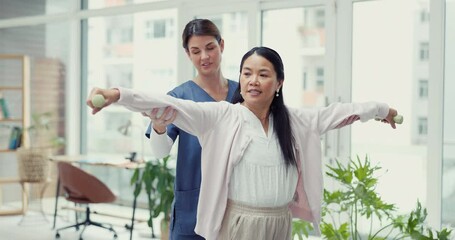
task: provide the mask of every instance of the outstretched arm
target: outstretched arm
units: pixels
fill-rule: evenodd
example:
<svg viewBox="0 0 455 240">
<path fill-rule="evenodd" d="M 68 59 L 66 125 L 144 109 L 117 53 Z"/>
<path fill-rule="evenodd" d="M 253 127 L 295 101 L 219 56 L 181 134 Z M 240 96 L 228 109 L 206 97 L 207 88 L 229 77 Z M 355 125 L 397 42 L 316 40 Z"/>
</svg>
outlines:
<svg viewBox="0 0 455 240">
<path fill-rule="evenodd" d="M 200 136 L 212 128 L 216 124 L 223 119 L 225 113 L 227 113 L 228 105 L 227 103 L 223 104 L 218 102 L 211 102 L 197 103 L 193 101 L 180 99 L 164 94 L 150 94 L 125 88 L 107 89 L 93 88 L 87 100 L 87 105 L 92 108 L 92 113 L 95 114 L 113 103 L 116 103 L 134 112 L 149 112 L 154 108 L 164 108 L 170 106 L 178 112 L 175 122 L 176 126 L 189 133 L 196 136 Z M 105 99 L 105 103 L 98 107 L 94 106 L 92 102 L 92 97 L 97 94 L 101 94 Z"/>
<path fill-rule="evenodd" d="M 359 120 L 363 122 L 373 119 L 377 118 L 382 119 L 383 122 L 390 124 L 392 128 L 396 128 L 395 122 L 393 118 L 397 115 L 397 111 L 386 104 L 382 103 L 372 102 L 366 102 L 364 103 L 336 103 L 332 104 L 327 107 L 320 109 L 317 114 L 317 120 L 318 128 L 320 133 L 324 133 L 332 129 L 343 127 L 352 123 Z"/>
<path fill-rule="evenodd" d="M 399 120 L 402 121 L 402 116 L 400 116 L 398 115 L 396 110 L 392 108 L 389 108 L 389 112 L 388 116 L 384 119 L 381 119 L 377 118 L 375 119 L 384 123 L 389 123 L 392 127 L 394 129 L 396 128 L 396 124 L 400 124 L 402 123 L 397 121 Z M 350 125 L 356 121 L 360 120 L 360 117 L 357 115 L 352 115 L 342 120 L 342 122 L 338 124 L 335 128 L 342 128 L 342 127 Z M 396 118 L 396 117 L 400 117 L 400 118 Z"/>
</svg>

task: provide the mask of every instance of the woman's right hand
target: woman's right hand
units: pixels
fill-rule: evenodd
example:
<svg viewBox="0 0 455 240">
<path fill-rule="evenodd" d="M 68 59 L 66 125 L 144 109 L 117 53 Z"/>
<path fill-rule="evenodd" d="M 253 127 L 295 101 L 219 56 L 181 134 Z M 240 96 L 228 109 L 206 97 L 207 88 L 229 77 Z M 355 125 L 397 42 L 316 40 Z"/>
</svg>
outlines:
<svg viewBox="0 0 455 240">
<path fill-rule="evenodd" d="M 166 131 L 166 127 L 174 121 L 177 115 L 177 111 L 175 111 L 172 107 L 168 106 L 168 108 L 167 106 L 161 114 L 160 112 L 160 108 L 155 108 L 151 110 L 153 111 L 147 112 L 142 112 L 143 117 L 144 116 L 149 117 L 152 123 L 153 129 L 156 133 L 160 134 L 164 134 Z"/>
<path fill-rule="evenodd" d="M 92 110 L 92 114 L 95 114 L 105 107 L 109 106 L 109 105 L 118 101 L 120 97 L 120 92 L 119 90 L 115 88 L 109 89 L 105 89 L 94 87 L 91 91 L 88 97 L 87 98 L 86 103 Z M 104 99 L 104 103 L 103 105 L 99 107 L 95 107 L 92 102 L 93 97 L 98 94 L 102 95 Z"/>
</svg>

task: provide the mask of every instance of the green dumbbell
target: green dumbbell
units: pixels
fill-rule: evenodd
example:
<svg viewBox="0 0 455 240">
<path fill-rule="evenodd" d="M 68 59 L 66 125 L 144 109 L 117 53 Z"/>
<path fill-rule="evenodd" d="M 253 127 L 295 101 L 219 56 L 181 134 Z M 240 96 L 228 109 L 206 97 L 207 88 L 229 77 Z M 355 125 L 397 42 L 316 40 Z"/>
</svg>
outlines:
<svg viewBox="0 0 455 240">
<path fill-rule="evenodd" d="M 397 124 L 402 124 L 403 120 L 403 116 L 401 115 L 397 115 L 393 117 L 393 121 Z M 376 121 L 380 121 L 383 119 L 377 118 L 375 118 Z"/>
<path fill-rule="evenodd" d="M 393 117 L 394 122 L 397 124 L 402 124 L 403 122 L 403 116 L 401 115 L 397 115 Z"/>
<path fill-rule="evenodd" d="M 103 107 L 105 103 L 105 99 L 103 95 L 99 94 L 95 94 L 92 98 L 91 101 L 94 107 L 98 108 L 102 108 Z"/>
</svg>

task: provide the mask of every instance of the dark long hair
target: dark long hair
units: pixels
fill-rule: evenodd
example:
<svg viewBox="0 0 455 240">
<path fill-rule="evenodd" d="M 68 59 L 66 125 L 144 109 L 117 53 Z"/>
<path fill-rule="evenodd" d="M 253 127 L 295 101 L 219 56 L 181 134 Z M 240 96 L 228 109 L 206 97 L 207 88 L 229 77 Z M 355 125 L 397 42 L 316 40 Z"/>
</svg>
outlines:
<svg viewBox="0 0 455 240">
<path fill-rule="evenodd" d="M 186 25 L 183 31 L 182 36 L 182 44 L 186 51 L 188 51 L 188 44 L 189 40 L 193 35 L 196 36 L 212 36 L 216 39 L 219 44 L 222 40 L 220 32 L 216 25 L 211 21 L 207 19 L 194 19 L 189 22 Z"/>
<path fill-rule="evenodd" d="M 276 132 L 278 140 L 285 162 L 287 166 L 297 166 L 297 164 L 294 150 L 295 144 L 295 140 L 290 122 L 290 117 L 289 112 L 284 103 L 282 87 L 279 90 L 279 96 L 275 96 L 270 107 L 270 112 L 273 117 L 273 126 Z M 240 65 L 240 75 L 245 61 L 250 55 L 256 54 L 268 60 L 272 64 L 277 75 L 277 81 L 284 80 L 284 66 L 280 55 L 273 49 L 266 47 L 254 47 L 243 56 Z M 233 103 L 242 103 L 244 100 L 241 94 L 240 80 L 238 87 L 231 101 Z"/>
</svg>

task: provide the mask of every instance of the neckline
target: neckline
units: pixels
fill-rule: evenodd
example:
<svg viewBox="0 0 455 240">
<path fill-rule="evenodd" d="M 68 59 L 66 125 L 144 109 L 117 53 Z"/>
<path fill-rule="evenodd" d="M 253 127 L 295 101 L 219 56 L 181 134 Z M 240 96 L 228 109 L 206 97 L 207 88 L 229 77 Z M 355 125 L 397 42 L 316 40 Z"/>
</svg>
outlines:
<svg viewBox="0 0 455 240">
<path fill-rule="evenodd" d="M 213 101 L 218 102 L 209 94 L 200 86 L 193 80 L 189 81 L 195 86 L 202 92 L 207 96 Z M 228 101 L 228 99 L 232 98 L 233 92 L 231 92 L 236 90 L 235 89 L 231 91 L 231 87 L 230 88 L 231 82 L 229 79 L 225 79 L 227 80 L 228 92 L 224 100 L 224 101 Z"/>
<path fill-rule="evenodd" d="M 250 109 L 245 106 L 241 104 L 239 104 L 249 116 L 248 118 L 253 119 L 251 123 L 254 125 L 258 126 L 261 129 L 262 135 L 263 136 L 259 135 L 260 136 L 270 140 L 270 139 L 273 134 L 273 117 L 270 113 L 268 116 L 268 124 L 267 135 L 266 133 L 263 126 L 261 121 Z"/>
</svg>

